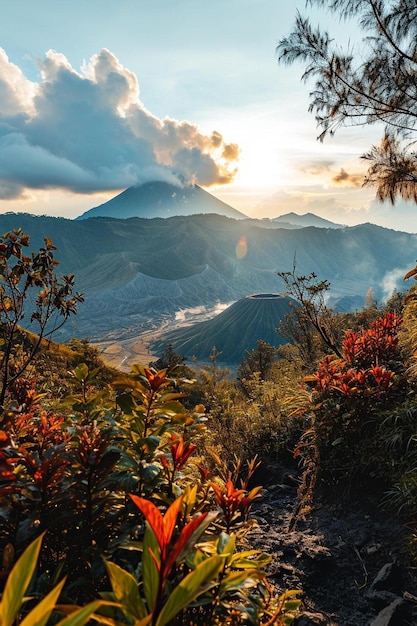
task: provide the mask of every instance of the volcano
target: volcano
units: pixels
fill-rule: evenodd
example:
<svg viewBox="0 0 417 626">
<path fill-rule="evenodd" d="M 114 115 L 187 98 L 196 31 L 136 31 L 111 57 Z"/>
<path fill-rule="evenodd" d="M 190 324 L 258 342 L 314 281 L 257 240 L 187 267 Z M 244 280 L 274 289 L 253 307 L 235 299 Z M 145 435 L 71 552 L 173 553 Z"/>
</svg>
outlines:
<svg viewBox="0 0 417 626">
<path fill-rule="evenodd" d="M 277 347 L 289 341 L 278 334 L 277 328 L 295 304 L 294 300 L 286 295 L 271 293 L 252 294 L 238 301 L 212 319 L 192 325 L 192 326 L 167 333 L 162 339 L 152 345 L 152 350 L 161 353 L 170 343 L 177 354 L 187 357 L 195 357 L 199 360 L 208 361 L 214 346 L 221 354 L 217 360 L 233 365 L 240 364 L 247 352 L 255 348 L 258 340 L 262 340 L 269 344 Z"/>
<path fill-rule="evenodd" d="M 196 185 L 192 185 L 180 187 L 166 182 L 154 181 L 131 187 L 127 189 L 107 202 L 91 209 L 81 215 L 76 219 L 86 219 L 92 217 L 110 217 L 125 219 L 134 217 L 145 218 L 166 218 L 174 216 L 185 216 L 197 214 L 216 214 L 235 219 L 245 219 L 247 216 L 217 198 Z"/>
</svg>

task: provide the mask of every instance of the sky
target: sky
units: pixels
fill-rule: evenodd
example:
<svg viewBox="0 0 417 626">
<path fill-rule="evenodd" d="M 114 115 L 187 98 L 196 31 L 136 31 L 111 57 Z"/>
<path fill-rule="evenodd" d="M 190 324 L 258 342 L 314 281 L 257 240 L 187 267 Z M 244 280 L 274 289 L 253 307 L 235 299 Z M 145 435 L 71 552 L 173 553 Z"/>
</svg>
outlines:
<svg viewBox="0 0 417 626">
<path fill-rule="evenodd" d="M 354 25 L 338 24 L 322 11 L 306 11 L 303 0 L 118 0 L 0 0 L 0 212 L 24 212 L 73 218 L 111 198 L 129 186 L 152 180 L 166 180 L 180 185 L 186 180 L 196 183 L 250 217 L 273 218 L 288 212 L 311 212 L 338 223 L 349 225 L 371 222 L 399 230 L 417 233 L 417 208 L 401 201 L 394 207 L 376 202 L 374 190 L 361 187 L 366 166 L 359 157 L 380 139 L 382 128 L 343 128 L 333 137 L 319 143 L 315 118 L 307 111 L 311 86 L 300 81 L 302 66 L 284 66 L 277 63 L 276 47 L 280 39 L 289 34 L 297 11 L 312 15 L 313 23 L 327 24 L 340 42 L 359 37 Z"/>
</svg>

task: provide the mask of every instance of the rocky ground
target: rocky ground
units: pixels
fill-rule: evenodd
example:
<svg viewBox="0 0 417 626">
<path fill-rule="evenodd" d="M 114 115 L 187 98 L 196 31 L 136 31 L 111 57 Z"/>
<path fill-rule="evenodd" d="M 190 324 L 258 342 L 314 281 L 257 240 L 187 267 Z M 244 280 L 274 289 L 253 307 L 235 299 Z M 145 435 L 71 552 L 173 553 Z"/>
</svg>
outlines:
<svg viewBox="0 0 417 626">
<path fill-rule="evenodd" d="M 417 626 L 417 579 L 405 565 L 409 559 L 407 548 L 407 531 L 395 517 L 386 515 L 368 502 L 344 504 L 336 503 L 319 504 L 291 529 L 291 525 L 296 499 L 295 488 L 280 484 L 272 484 L 263 490 L 263 498 L 257 502 L 253 512 L 259 526 L 252 534 L 250 540 L 254 546 L 274 555 L 274 561 L 269 578 L 280 592 L 289 589 L 302 589 L 301 614 L 296 618 L 295 626 Z"/>
</svg>

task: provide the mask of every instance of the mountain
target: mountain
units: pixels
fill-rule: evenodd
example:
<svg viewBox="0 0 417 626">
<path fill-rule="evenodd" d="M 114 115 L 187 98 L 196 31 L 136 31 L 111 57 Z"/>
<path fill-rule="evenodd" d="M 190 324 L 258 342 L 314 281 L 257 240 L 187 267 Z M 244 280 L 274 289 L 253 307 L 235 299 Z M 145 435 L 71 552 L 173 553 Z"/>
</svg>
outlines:
<svg viewBox="0 0 417 626">
<path fill-rule="evenodd" d="M 159 334 L 162 326 L 165 331 L 171 330 L 181 312 L 208 314 L 216 305 L 236 302 L 251 293 L 275 293 L 284 291 L 285 286 L 276 274 L 280 271 L 291 271 L 295 257 L 298 274 L 316 273 L 319 280 L 326 279 L 331 283 L 330 297 L 335 302 L 365 303 L 368 290 L 372 287 L 374 299 L 380 302 L 384 295 L 390 295 L 394 287 L 404 285 L 402 277 L 415 263 L 417 248 L 417 235 L 390 230 L 370 224 L 335 229 L 311 227 L 292 230 L 279 228 L 263 228 L 243 221 L 212 214 L 149 219 L 133 218 L 129 219 L 97 218 L 74 220 L 24 214 L 2 214 L 0 218 L 0 234 L 20 226 L 31 238 L 29 251 L 43 246 L 43 236 L 48 235 L 57 247 L 56 258 L 62 263 L 56 270 L 63 274 L 75 274 L 77 290 L 85 293 L 85 303 L 79 307 L 79 312 L 54 339 L 64 341 L 71 337 L 89 337 L 92 342 L 120 342 L 149 333 Z"/>
<path fill-rule="evenodd" d="M 343 228 L 343 225 L 337 224 L 311 213 L 301 215 L 291 212 L 275 218 L 272 221 L 285 227 L 291 226 L 289 228 L 299 227 L 297 228 L 314 226 L 320 228 L 332 228 L 334 229 Z"/>
<path fill-rule="evenodd" d="M 214 345 L 221 354 L 218 360 L 233 365 L 240 364 L 247 352 L 257 347 L 258 338 L 274 346 L 282 345 L 288 341 L 279 335 L 276 330 L 280 323 L 291 310 L 291 305 L 295 302 L 284 294 L 254 294 L 241 299 L 230 306 L 226 310 L 209 320 L 198 323 L 186 328 L 172 331 L 164 335 L 163 339 L 152 343 L 150 347 L 160 355 L 170 343 L 177 353 L 187 357 L 196 357 L 200 360 L 208 361 Z"/>
<path fill-rule="evenodd" d="M 139 186 L 130 187 L 109 201 L 91 209 L 81 215 L 76 219 L 85 219 L 93 217 L 113 217 L 123 219 L 134 217 L 149 218 L 161 217 L 165 218 L 173 216 L 213 213 L 236 219 L 245 219 L 245 215 L 196 185 L 180 187 L 163 181 L 146 182 Z"/>
</svg>

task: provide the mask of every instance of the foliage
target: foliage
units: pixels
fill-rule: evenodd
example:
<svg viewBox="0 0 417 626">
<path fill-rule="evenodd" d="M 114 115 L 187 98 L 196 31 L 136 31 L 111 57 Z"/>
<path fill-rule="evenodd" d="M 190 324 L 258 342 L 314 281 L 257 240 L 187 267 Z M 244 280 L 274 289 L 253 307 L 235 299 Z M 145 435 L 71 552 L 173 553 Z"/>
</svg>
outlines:
<svg viewBox="0 0 417 626">
<path fill-rule="evenodd" d="M 218 477 L 200 464 L 192 463 L 206 416 L 201 405 L 188 412 L 180 401 L 184 395 L 174 390 L 179 378 L 169 378 L 166 372 L 135 365 L 130 376 L 120 376 L 115 382 L 117 405 L 106 389 L 98 390 L 94 384 L 95 372 L 82 363 L 72 371 L 80 392 L 64 399 L 73 412 L 60 414 L 42 407 L 42 399 L 30 384 L 19 387 L 21 403 L 10 407 L 11 416 L 0 433 L 0 541 L 9 563 L 36 537 L 45 536 L 42 551 L 31 554 L 32 572 L 38 559 L 32 586 L 33 594 L 52 609 L 56 602 L 56 582 L 66 573 L 58 588 L 64 603 L 57 608 L 67 613 L 66 620 L 86 618 L 93 612 L 97 621 L 144 624 L 205 623 L 268 623 L 273 615 L 289 624 L 299 603 L 292 593 L 279 599 L 270 592 L 264 569 L 270 559 L 263 552 L 242 551 L 241 540 L 251 526 L 250 509 L 261 488 L 247 485 L 258 465 L 254 461 L 237 487 L 238 476 Z M 147 519 L 146 529 L 138 519 L 138 511 Z M 103 599 L 100 605 L 93 601 L 99 591 Z M 79 614 L 75 603 L 85 605 L 83 614 Z"/>
<path fill-rule="evenodd" d="M 354 479 L 356 491 L 381 482 L 386 487 L 403 468 L 403 456 L 407 449 L 415 423 L 415 411 L 411 412 L 412 419 L 404 419 L 411 407 L 406 390 L 406 381 L 398 334 L 403 320 L 394 313 L 388 313 L 372 323 L 368 329 L 358 332 L 346 331 L 342 347 L 342 359 L 333 355 L 323 358 L 315 374 L 304 377 L 304 383 L 311 387 L 311 394 L 300 396 L 298 405 L 294 400 L 291 408 L 300 413 L 311 412 L 312 417 L 310 426 L 301 438 L 294 454 L 304 462 L 306 474 L 302 489 L 304 498 L 310 499 L 317 484 L 317 478 L 322 477 L 321 485 L 328 489 L 343 484 L 350 489 Z"/>
<path fill-rule="evenodd" d="M 410 387 L 408 391 L 409 398 L 407 403 L 397 409 L 390 421 L 391 430 L 389 439 L 392 445 L 401 451 L 403 462 L 398 473 L 395 477 L 388 489 L 383 500 L 384 505 L 397 511 L 401 516 L 407 520 L 410 529 L 415 537 L 417 528 L 415 522 L 417 518 L 417 408 L 413 396 L 410 392 L 414 389 L 417 371 L 416 363 L 417 353 L 417 335 L 416 331 L 417 313 L 416 287 L 413 287 L 406 298 L 402 313 L 403 321 L 399 334 L 399 339 L 405 359 L 405 365 Z M 412 547 L 415 556 L 416 542 Z"/>
<path fill-rule="evenodd" d="M 169 370 L 179 365 L 182 365 L 186 359 L 186 358 L 176 353 L 173 348 L 172 344 L 168 344 L 161 356 L 158 360 L 149 364 L 149 367 L 153 368 L 157 370 L 165 369 Z"/>
<path fill-rule="evenodd" d="M 311 101 L 310 110 L 316 112 L 316 120 L 322 131 L 319 138 L 323 139 L 328 134 L 334 134 L 340 126 L 385 124 L 385 133 L 380 145 L 372 149 L 363 157 L 371 163 L 364 183 L 376 187 L 379 200 L 389 200 L 393 203 L 396 197 L 417 201 L 417 164 L 416 153 L 412 150 L 414 133 L 416 129 L 416 96 L 415 92 L 417 9 L 414 0 L 400 0 L 387 2 L 366 0 L 309 0 L 308 4 L 323 6 L 342 19 L 354 19 L 364 33 L 361 48 L 352 45 L 345 51 L 335 46 L 329 32 L 313 28 L 309 20 L 298 14 L 292 33 L 280 41 L 277 49 L 280 61 L 291 64 L 298 60 L 305 64 L 303 80 L 315 80 L 314 88 L 310 95 Z"/>
<path fill-rule="evenodd" d="M 59 279 L 54 270 L 59 263 L 52 252 L 56 249 L 49 237 L 45 237 L 45 247 L 36 252 L 32 252 L 30 257 L 24 253 L 24 248 L 29 246 L 30 237 L 18 229 L 5 233 L 0 239 L 0 324 L 1 334 L 0 377 L 0 406 L 4 406 L 6 395 L 10 386 L 24 373 L 40 346 L 43 338 L 49 337 L 61 327 L 77 309 L 77 304 L 83 301 L 81 294 L 73 292 L 74 276 L 68 274 Z M 36 340 L 28 352 L 23 351 L 15 339 L 20 325 L 28 316 L 29 320 L 26 326 L 32 325 L 38 334 Z"/>
<path fill-rule="evenodd" d="M 35 623 L 39 626 L 46 626 L 55 608 L 61 613 L 66 609 L 56 604 L 62 591 L 65 582 L 65 578 L 59 583 L 43 598 L 33 607 L 33 598 L 25 595 L 30 586 L 36 567 L 44 535 L 41 535 L 30 544 L 9 573 L 0 603 L 0 620 L 3 626 L 12 626 L 15 622 L 25 626 L 31 626 Z M 73 606 L 67 616 L 54 623 L 58 626 L 82 626 L 87 623 L 97 610 L 105 603 L 99 600 L 82 607 Z M 31 608 L 26 610 L 27 603 Z"/>
<path fill-rule="evenodd" d="M 319 280 L 314 272 L 308 275 L 297 275 L 295 258 L 292 271 L 279 272 L 278 276 L 284 281 L 287 293 L 292 296 L 299 306 L 293 308 L 293 313 L 288 316 L 286 322 L 282 324 L 279 330 L 287 335 L 289 339 L 293 341 L 298 348 L 305 363 L 314 363 L 319 353 L 315 333 L 321 340 L 324 346 L 336 354 L 339 358 L 341 357 L 337 327 L 335 323 L 335 315 L 326 305 L 326 293 L 330 287 L 330 283 L 326 280 Z"/>
<path fill-rule="evenodd" d="M 244 391 L 245 389 L 245 385 L 244 381 L 250 378 L 254 374 L 258 372 L 261 380 L 267 380 L 270 372 L 274 363 L 278 357 L 279 349 L 269 344 L 262 340 L 257 340 L 257 347 L 249 352 L 238 367 L 238 379 Z"/>
<path fill-rule="evenodd" d="M 205 536 L 206 531 L 217 515 L 215 511 L 201 513 L 183 522 L 185 495 L 174 500 L 163 516 L 153 502 L 132 495 L 132 499 L 147 520 L 143 543 L 142 564 L 140 570 L 140 580 L 136 581 L 134 576 L 111 562 L 106 563 L 114 593 L 109 597 L 120 603 L 125 618 L 131 623 L 161 626 L 168 624 L 240 624 L 244 623 L 291 624 L 300 603 L 293 590 L 278 598 L 269 597 L 267 601 L 261 601 L 255 590 L 262 588 L 267 592 L 266 578 L 264 569 L 270 559 L 266 554 L 255 550 L 237 551 L 236 536 L 226 533 Z M 227 499 L 242 501 L 241 490 L 236 490 L 231 483 L 227 487 Z M 186 509 L 194 506 L 187 495 Z"/>
</svg>

